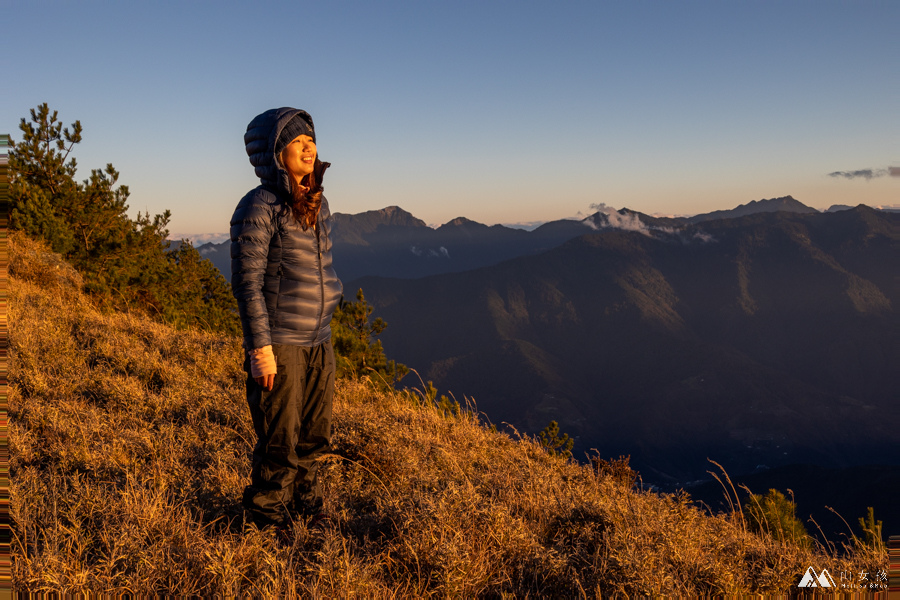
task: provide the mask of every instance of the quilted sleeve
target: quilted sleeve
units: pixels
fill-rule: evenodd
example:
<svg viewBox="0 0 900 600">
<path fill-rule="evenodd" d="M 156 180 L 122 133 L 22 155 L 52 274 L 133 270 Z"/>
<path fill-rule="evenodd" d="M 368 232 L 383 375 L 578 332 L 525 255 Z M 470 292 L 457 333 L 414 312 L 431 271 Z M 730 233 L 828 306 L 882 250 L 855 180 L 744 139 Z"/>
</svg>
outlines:
<svg viewBox="0 0 900 600">
<path fill-rule="evenodd" d="M 273 207 L 266 199 L 267 193 L 258 188 L 243 197 L 234 212 L 230 224 L 232 271 L 232 291 L 237 301 L 243 332 L 243 342 L 245 349 L 250 350 L 271 344 L 271 339 L 268 312 L 263 292 L 270 244 L 276 228 Z"/>
</svg>

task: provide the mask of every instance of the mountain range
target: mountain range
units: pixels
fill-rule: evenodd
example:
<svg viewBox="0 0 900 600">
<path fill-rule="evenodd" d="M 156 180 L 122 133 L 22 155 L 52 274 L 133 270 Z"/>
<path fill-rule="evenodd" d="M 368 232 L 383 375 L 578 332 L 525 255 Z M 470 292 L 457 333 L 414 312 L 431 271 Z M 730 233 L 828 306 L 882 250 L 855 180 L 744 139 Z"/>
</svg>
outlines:
<svg viewBox="0 0 900 600">
<path fill-rule="evenodd" d="M 460 216 L 434 229 L 397 206 L 355 214 L 334 213 L 333 244 L 334 265 L 343 281 L 348 282 L 364 276 L 415 278 L 444 273 L 465 271 L 491 265 L 515 257 L 540 253 L 586 233 L 606 228 L 614 228 L 644 231 L 651 229 L 669 229 L 709 220 L 737 217 L 755 213 L 783 211 L 805 213 L 818 212 L 789 196 L 757 201 L 725 211 L 718 211 L 688 217 L 656 218 L 626 209 L 619 210 L 605 209 L 582 219 L 564 219 L 548 222 L 530 231 L 499 225 L 488 226 Z M 230 241 L 198 245 L 199 253 L 211 261 L 230 281 Z"/>
</svg>

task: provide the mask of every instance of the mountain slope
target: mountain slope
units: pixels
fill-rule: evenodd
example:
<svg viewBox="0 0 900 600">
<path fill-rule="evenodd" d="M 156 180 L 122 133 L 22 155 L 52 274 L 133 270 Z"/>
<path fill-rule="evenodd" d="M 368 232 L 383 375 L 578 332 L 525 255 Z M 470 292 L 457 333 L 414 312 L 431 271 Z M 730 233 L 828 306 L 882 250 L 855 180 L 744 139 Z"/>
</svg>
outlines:
<svg viewBox="0 0 900 600">
<path fill-rule="evenodd" d="M 705 476 L 707 457 L 720 458 L 733 472 L 804 461 L 833 467 L 875 462 L 900 463 L 900 409 L 895 402 L 900 360 L 900 277 L 900 217 L 862 207 L 832 214 L 765 213 L 696 225 L 674 234 L 649 235 L 613 230 L 582 236 L 548 252 L 465 273 L 443 275 L 412 281 L 366 278 L 356 282 L 389 325 L 382 339 L 387 353 L 447 390 L 473 397 L 492 418 L 535 433 L 553 419 L 578 439 L 580 449 L 599 448 L 604 455 L 631 454 L 650 481 L 686 480 Z"/>
<path fill-rule="evenodd" d="M 381 394 L 363 381 L 338 382 L 332 453 L 322 466 L 327 508 L 337 525 L 319 534 L 296 522 L 297 543 L 291 549 L 279 546 L 273 533 L 242 526 L 239 499 L 248 477 L 253 432 L 244 401 L 240 339 L 174 329 L 125 314 L 98 312 L 80 291 L 78 274 L 39 245 L 15 235 L 10 237 L 10 453 L 13 586 L 21 593 L 301 597 L 538 597 L 686 595 L 789 592 L 811 563 L 849 571 L 887 569 L 886 554 L 860 550 L 847 559 L 747 533 L 737 513 L 706 516 L 685 498 L 632 490 L 633 474 L 622 464 L 602 472 L 548 455 L 538 444 L 491 431 L 471 414 L 447 412 L 408 393 Z"/>
</svg>

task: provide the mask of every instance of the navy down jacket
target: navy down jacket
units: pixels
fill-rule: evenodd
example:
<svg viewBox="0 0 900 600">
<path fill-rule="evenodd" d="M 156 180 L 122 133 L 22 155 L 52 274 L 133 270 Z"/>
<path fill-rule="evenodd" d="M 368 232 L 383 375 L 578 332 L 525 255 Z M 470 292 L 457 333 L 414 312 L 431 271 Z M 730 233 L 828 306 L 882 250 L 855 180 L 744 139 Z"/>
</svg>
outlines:
<svg viewBox="0 0 900 600">
<path fill-rule="evenodd" d="M 238 203 L 230 223 L 233 292 L 238 304 L 246 350 L 255 349 L 274 343 L 310 347 L 327 341 L 331 338 L 330 320 L 342 294 L 342 286 L 332 266 L 331 237 L 332 218 L 327 201 L 323 197 L 316 227 L 305 230 L 293 218 L 288 207 L 290 196 L 289 175 L 275 155 L 275 145 L 279 134 L 288 122 L 295 117 L 311 120 L 304 111 L 290 108 L 268 110 L 251 121 L 244 137 L 246 149 L 261 185 L 247 193 Z"/>
</svg>

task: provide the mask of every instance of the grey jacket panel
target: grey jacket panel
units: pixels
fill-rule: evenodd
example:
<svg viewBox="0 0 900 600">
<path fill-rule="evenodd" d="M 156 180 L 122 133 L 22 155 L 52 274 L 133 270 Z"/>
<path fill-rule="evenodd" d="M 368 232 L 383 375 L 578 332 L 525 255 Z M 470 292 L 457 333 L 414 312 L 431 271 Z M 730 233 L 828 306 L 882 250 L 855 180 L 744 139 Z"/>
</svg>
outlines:
<svg viewBox="0 0 900 600">
<path fill-rule="evenodd" d="M 331 338 L 330 324 L 332 315 L 341 297 L 342 285 L 333 269 L 331 247 L 331 229 L 333 221 L 327 201 L 324 197 L 318 216 L 318 227 L 305 230 L 283 209 L 285 205 L 269 190 L 261 186 L 246 195 L 238 204 L 231 222 L 232 289 L 237 300 L 244 336 L 244 346 L 248 349 L 258 348 L 272 343 L 313 347 Z"/>
<path fill-rule="evenodd" d="M 323 197 L 315 228 L 304 229 L 291 216 L 286 201 L 290 196 L 288 174 L 275 159 L 274 150 L 278 135 L 288 121 L 302 111 L 288 108 L 266 111 L 251 122 L 244 137 L 248 156 L 263 184 L 246 194 L 239 202 L 231 220 L 232 289 L 238 304 L 246 350 L 258 348 L 272 343 L 303 346 L 317 345 L 331 339 L 330 320 L 342 294 L 342 286 L 332 266 L 331 243 L 332 218 L 327 200 Z"/>
</svg>

